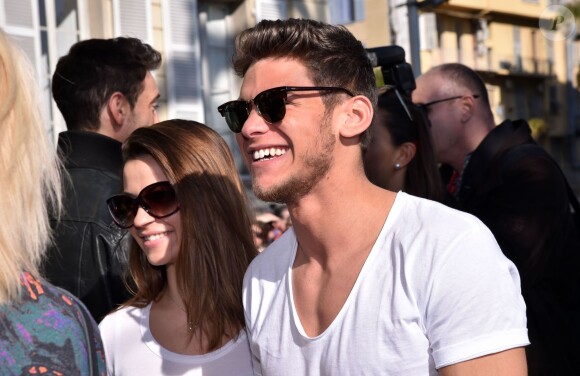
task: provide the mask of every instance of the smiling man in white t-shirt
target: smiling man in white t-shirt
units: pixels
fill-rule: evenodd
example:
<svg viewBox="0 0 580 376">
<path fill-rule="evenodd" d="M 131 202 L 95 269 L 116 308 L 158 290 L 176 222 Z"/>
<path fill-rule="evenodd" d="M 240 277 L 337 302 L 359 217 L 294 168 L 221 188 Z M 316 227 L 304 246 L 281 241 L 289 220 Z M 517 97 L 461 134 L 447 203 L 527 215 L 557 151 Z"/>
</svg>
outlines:
<svg viewBox="0 0 580 376">
<path fill-rule="evenodd" d="M 263 200 L 287 204 L 293 227 L 252 262 L 244 280 L 244 301 L 247 325 L 256 375 L 366 375 L 393 374 L 410 375 L 526 375 L 524 346 L 528 344 L 524 303 L 519 290 L 519 276 L 513 264 L 505 258 L 488 229 L 475 218 L 430 201 L 384 190 L 371 184 L 365 176 L 362 159 L 376 99 L 374 74 L 363 47 L 345 28 L 309 20 L 264 21 L 238 35 L 233 67 L 243 79 L 239 100 L 228 102 L 218 108 L 231 130 L 237 133 L 237 141 L 252 175 L 254 193 Z"/>
</svg>

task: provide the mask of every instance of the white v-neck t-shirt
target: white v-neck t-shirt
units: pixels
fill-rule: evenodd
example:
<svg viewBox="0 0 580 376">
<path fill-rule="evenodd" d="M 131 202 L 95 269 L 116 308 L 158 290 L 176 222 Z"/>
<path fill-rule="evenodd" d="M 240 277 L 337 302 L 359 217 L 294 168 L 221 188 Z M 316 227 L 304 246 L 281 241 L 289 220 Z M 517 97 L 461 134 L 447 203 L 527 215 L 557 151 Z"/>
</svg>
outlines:
<svg viewBox="0 0 580 376">
<path fill-rule="evenodd" d="M 149 327 L 149 320 L 151 304 L 143 308 L 125 307 L 106 316 L 99 325 L 105 351 L 108 375 L 123 376 L 181 375 L 194 376 L 249 376 L 253 374 L 251 357 L 246 333 L 243 329 L 238 337 L 230 341 L 220 348 L 207 354 L 201 355 L 185 355 L 172 352 L 162 347 L 154 338 Z"/>
<path fill-rule="evenodd" d="M 256 375 L 437 375 L 437 368 L 528 344 L 525 304 L 521 295 L 519 275 L 513 263 L 504 256 L 489 229 L 474 216 L 451 209 L 438 203 L 399 192 L 388 217 L 345 303 L 329 327 L 317 337 L 309 337 L 302 326 L 295 307 L 292 290 L 292 266 L 296 256 L 297 240 L 292 228 L 254 260 L 245 275 L 243 295 L 247 327 Z"/>
</svg>

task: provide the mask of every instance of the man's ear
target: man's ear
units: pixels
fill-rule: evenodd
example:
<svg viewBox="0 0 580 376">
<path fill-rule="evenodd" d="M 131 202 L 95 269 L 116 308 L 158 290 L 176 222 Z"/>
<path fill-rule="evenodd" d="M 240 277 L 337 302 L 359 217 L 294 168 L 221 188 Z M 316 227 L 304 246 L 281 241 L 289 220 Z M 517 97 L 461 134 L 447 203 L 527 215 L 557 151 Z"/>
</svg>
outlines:
<svg viewBox="0 0 580 376">
<path fill-rule="evenodd" d="M 345 103 L 344 102 L 346 115 L 345 119 L 340 129 L 340 136 L 347 138 L 351 138 L 361 134 L 370 126 L 373 116 L 373 107 L 369 99 L 365 96 L 361 95 L 357 95 Z"/>
<path fill-rule="evenodd" d="M 408 165 L 412 160 L 415 156 L 417 151 L 417 147 L 415 143 L 411 142 L 406 142 L 397 147 L 395 154 L 396 153 L 394 162 L 400 166 L 400 167 L 404 167 Z"/>
<path fill-rule="evenodd" d="M 120 92 L 116 92 L 111 95 L 107 104 L 107 109 L 109 116 L 111 120 L 114 125 L 119 126 L 123 124 L 125 119 L 129 115 L 128 111 L 129 109 L 128 102 L 125 96 Z"/>
<path fill-rule="evenodd" d="M 474 115 L 475 107 L 475 98 L 472 96 L 466 96 L 462 98 L 461 99 L 461 121 L 464 123 L 470 120 L 473 115 Z"/>
</svg>

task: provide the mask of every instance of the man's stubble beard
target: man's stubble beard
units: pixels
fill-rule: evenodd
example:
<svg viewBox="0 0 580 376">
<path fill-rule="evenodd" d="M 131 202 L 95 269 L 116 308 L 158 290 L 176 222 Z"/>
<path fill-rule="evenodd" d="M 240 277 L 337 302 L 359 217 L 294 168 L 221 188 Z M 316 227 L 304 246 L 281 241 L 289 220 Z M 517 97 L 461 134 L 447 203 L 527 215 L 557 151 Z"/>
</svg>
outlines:
<svg viewBox="0 0 580 376">
<path fill-rule="evenodd" d="M 305 165 L 303 171 L 298 172 L 286 179 L 286 180 L 266 189 L 260 186 L 253 180 L 253 186 L 254 194 L 260 199 L 267 202 L 272 202 L 284 204 L 289 204 L 294 203 L 311 192 L 314 187 L 327 173 L 332 165 L 332 155 L 336 141 L 331 131 L 330 121 L 331 115 L 325 111 L 324 120 L 320 127 L 320 131 L 318 135 L 318 140 L 312 148 L 307 151 L 306 155 L 302 158 Z"/>
</svg>

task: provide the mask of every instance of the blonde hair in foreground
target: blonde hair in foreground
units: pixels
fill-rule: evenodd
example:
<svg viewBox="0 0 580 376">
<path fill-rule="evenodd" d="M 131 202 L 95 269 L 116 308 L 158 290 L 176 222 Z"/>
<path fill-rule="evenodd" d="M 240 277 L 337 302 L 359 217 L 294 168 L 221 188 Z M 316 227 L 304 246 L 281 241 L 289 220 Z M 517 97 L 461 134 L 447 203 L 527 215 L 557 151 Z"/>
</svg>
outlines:
<svg viewBox="0 0 580 376">
<path fill-rule="evenodd" d="M 49 209 L 60 213 L 61 191 L 59 162 L 49 141 L 41 120 L 37 88 L 32 67 L 22 51 L 0 29 L 0 110 L 0 180 L 2 184 L 2 191 L 0 195 L 0 271 L 0 305 L 16 300 L 20 292 L 20 279 L 22 272 L 26 271 L 38 277 L 38 265 L 50 240 Z"/>
</svg>

